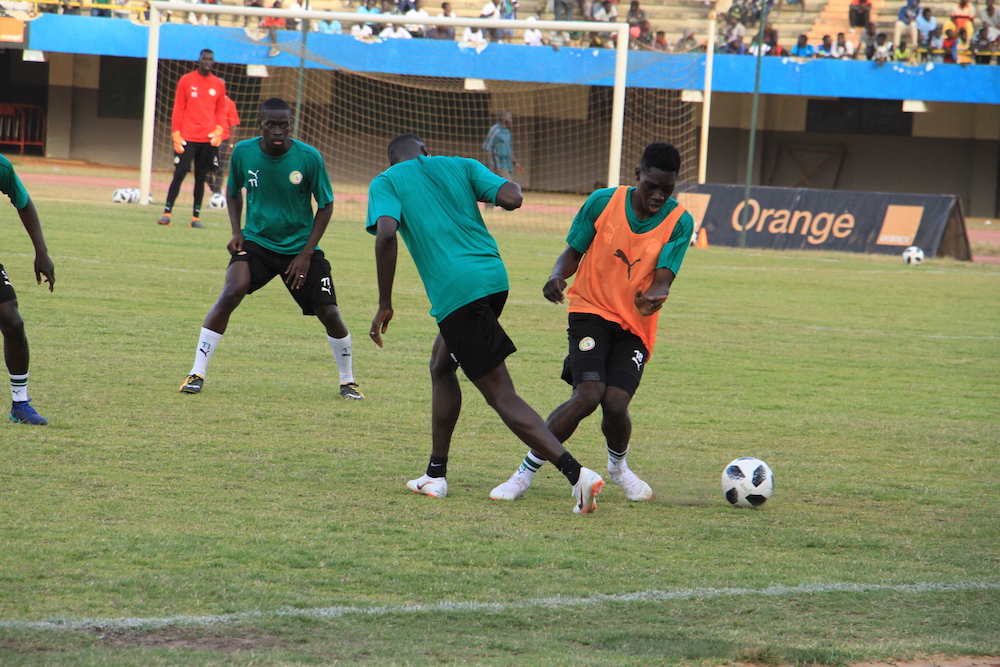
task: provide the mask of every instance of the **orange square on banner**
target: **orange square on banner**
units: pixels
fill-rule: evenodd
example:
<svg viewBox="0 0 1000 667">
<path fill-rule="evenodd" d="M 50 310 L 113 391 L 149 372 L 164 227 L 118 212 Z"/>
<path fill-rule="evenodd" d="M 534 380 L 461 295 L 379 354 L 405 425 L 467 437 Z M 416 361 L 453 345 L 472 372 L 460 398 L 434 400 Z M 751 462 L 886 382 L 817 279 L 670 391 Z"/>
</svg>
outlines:
<svg viewBox="0 0 1000 667">
<path fill-rule="evenodd" d="M 922 206 L 889 205 L 876 243 L 880 245 L 911 246 L 920 225 L 924 209 Z"/>
<path fill-rule="evenodd" d="M 16 18 L 3 16 L 5 17 L 0 17 L 0 42 L 11 43 L 24 43 L 24 23 Z"/>
<path fill-rule="evenodd" d="M 690 212 L 694 220 L 695 225 L 694 230 L 696 233 L 700 227 L 709 204 L 711 198 L 711 194 L 695 193 L 688 192 L 674 194 L 675 199 Z"/>
</svg>

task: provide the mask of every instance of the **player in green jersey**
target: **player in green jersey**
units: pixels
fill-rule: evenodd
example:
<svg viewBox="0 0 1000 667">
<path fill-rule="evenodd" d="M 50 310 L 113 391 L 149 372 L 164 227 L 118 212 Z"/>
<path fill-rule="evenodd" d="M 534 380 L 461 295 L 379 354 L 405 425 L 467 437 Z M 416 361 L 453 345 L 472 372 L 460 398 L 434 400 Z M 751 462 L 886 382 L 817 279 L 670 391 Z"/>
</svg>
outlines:
<svg viewBox="0 0 1000 667">
<path fill-rule="evenodd" d="M 287 289 L 306 315 L 315 315 L 323 325 L 340 373 L 340 395 L 346 399 L 363 400 L 353 374 L 351 337 L 338 309 L 329 263 L 318 246 L 332 216 L 333 194 L 322 156 L 311 146 L 290 138 L 292 121 L 291 108 L 282 99 L 272 98 L 261 104 L 258 121 L 262 136 L 237 143 L 233 150 L 228 182 L 227 202 L 233 236 L 227 246 L 231 256 L 222 293 L 204 320 L 193 367 L 179 391 L 194 394 L 202 390 L 208 362 L 226 330 L 231 315 L 247 295 L 266 285 L 275 276 L 282 275 Z M 241 228 L 244 188 L 247 193 L 246 224 Z M 314 214 L 312 206 L 313 198 L 318 206 Z"/>
<path fill-rule="evenodd" d="M 4 268 L 0 264 L 0 333 L 2 333 L 4 357 L 9 373 L 12 396 L 12 405 L 9 415 L 11 421 L 36 425 L 45 425 L 49 422 L 31 406 L 28 391 L 29 348 L 23 321 L 18 310 L 17 296 Z M 50 293 L 54 287 L 54 269 L 52 261 L 49 257 L 35 206 L 8 159 L 0 155 L 0 192 L 8 196 L 32 242 L 35 252 L 34 269 L 37 283 L 41 284 L 43 276 L 49 284 Z"/>
</svg>

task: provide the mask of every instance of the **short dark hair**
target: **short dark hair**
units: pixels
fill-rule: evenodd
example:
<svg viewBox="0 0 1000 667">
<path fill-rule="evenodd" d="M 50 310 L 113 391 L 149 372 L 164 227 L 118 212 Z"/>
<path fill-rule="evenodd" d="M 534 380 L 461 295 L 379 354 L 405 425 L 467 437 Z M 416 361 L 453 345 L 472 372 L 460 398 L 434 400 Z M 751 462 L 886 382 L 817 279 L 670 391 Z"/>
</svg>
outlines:
<svg viewBox="0 0 1000 667">
<path fill-rule="evenodd" d="M 207 49 L 202 49 L 199 54 L 199 57 L 205 54 L 206 53 L 212 54 L 214 57 L 214 51 L 206 48 Z"/>
<path fill-rule="evenodd" d="M 655 142 L 648 145 L 645 149 L 642 155 L 639 166 L 641 171 L 647 171 L 654 168 L 667 172 L 679 173 L 681 162 L 681 157 L 678 149 L 671 144 L 664 142 Z"/>
<path fill-rule="evenodd" d="M 259 111 L 261 115 L 266 111 L 287 111 L 291 112 L 291 106 L 281 98 L 274 97 L 266 100 L 261 104 Z"/>
<path fill-rule="evenodd" d="M 394 165 L 397 161 L 396 158 L 403 149 L 410 145 L 423 144 L 422 140 L 416 135 L 412 133 L 405 133 L 397 136 L 391 141 L 388 147 L 387 152 L 390 163 Z"/>
</svg>

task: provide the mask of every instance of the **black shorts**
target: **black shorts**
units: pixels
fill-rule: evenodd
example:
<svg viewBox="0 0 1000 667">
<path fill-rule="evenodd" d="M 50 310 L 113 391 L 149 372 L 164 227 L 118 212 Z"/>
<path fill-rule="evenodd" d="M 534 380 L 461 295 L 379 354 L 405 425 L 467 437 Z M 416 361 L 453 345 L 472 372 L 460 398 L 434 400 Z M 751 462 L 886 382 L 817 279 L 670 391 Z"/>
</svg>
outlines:
<svg viewBox="0 0 1000 667">
<path fill-rule="evenodd" d="M 16 300 L 16 294 L 7 274 L 6 273 L 2 265 L 0 265 L 0 303 L 5 303 L 11 301 Z"/>
<path fill-rule="evenodd" d="M 581 313 L 570 313 L 568 330 L 569 352 L 564 362 L 562 379 L 575 387 L 582 382 L 595 381 L 619 388 L 633 396 L 639 385 L 649 351 L 638 336 L 624 329 L 620 325 L 593 314 Z"/>
<path fill-rule="evenodd" d="M 230 265 L 236 262 L 248 262 L 251 274 L 251 282 L 246 294 L 250 294 L 266 285 L 274 276 L 280 276 L 289 292 L 301 308 L 303 315 L 315 315 L 315 309 L 322 306 L 331 305 L 336 306 L 337 302 L 331 275 L 331 268 L 322 251 L 317 249 L 312 256 L 311 263 L 304 284 L 294 291 L 286 282 L 284 273 L 296 255 L 286 255 L 274 252 L 252 241 L 244 240 L 242 253 L 231 256 Z"/>
<path fill-rule="evenodd" d="M 175 174 L 179 172 L 185 174 L 189 172 L 193 163 L 196 176 L 204 176 L 218 168 L 218 149 L 207 142 L 187 142 L 184 153 L 179 154 L 175 153 Z"/>
<path fill-rule="evenodd" d="M 508 356 L 516 351 L 516 347 L 498 322 L 508 295 L 507 290 L 474 301 L 452 312 L 439 323 L 439 330 L 453 358 L 461 367 L 469 379 L 474 381 L 486 375 L 502 363 Z"/>
</svg>

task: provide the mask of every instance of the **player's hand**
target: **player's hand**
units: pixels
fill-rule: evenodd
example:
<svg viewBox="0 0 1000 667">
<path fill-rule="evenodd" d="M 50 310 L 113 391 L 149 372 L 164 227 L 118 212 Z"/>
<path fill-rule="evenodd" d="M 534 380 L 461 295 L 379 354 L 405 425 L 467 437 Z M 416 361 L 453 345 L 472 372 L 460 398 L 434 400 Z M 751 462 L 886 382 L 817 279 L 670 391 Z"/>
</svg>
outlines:
<svg viewBox="0 0 1000 667">
<path fill-rule="evenodd" d="M 513 163 L 515 173 L 522 174 L 526 173 L 525 172 L 525 171 L 518 161 Z"/>
<path fill-rule="evenodd" d="M 285 271 L 285 282 L 292 290 L 296 290 L 300 288 L 305 284 L 311 261 L 311 254 L 301 253 L 294 258 Z"/>
<path fill-rule="evenodd" d="M 380 306 L 379 310 L 373 319 L 369 334 L 374 343 L 379 347 L 383 347 L 382 335 L 386 333 L 388 325 L 392 318 L 394 313 L 392 307 L 384 307 Z"/>
<path fill-rule="evenodd" d="M 36 255 L 34 267 L 37 284 L 41 285 L 43 276 L 48 283 L 50 292 L 54 290 L 54 264 L 46 253 L 45 255 Z"/>
<path fill-rule="evenodd" d="M 567 284 L 566 280 L 559 277 L 551 277 L 543 287 L 543 296 L 552 303 L 564 303 L 564 294 Z"/>
<path fill-rule="evenodd" d="M 186 146 L 186 141 L 182 137 L 180 131 L 176 131 L 172 133 L 172 138 L 173 146 L 175 153 L 179 154 L 183 154 Z"/>
<path fill-rule="evenodd" d="M 230 253 L 232 255 L 240 254 L 243 250 L 244 235 L 240 232 L 235 234 L 227 245 L 227 249 Z"/>
<path fill-rule="evenodd" d="M 649 316 L 661 309 L 667 297 L 668 293 L 661 296 L 652 297 L 644 295 L 641 291 L 637 291 L 634 297 L 634 303 L 637 310 L 642 316 Z"/>
<path fill-rule="evenodd" d="M 217 147 L 221 144 L 223 131 L 222 127 L 217 125 L 212 133 L 208 135 L 209 137 L 211 146 Z"/>
</svg>

